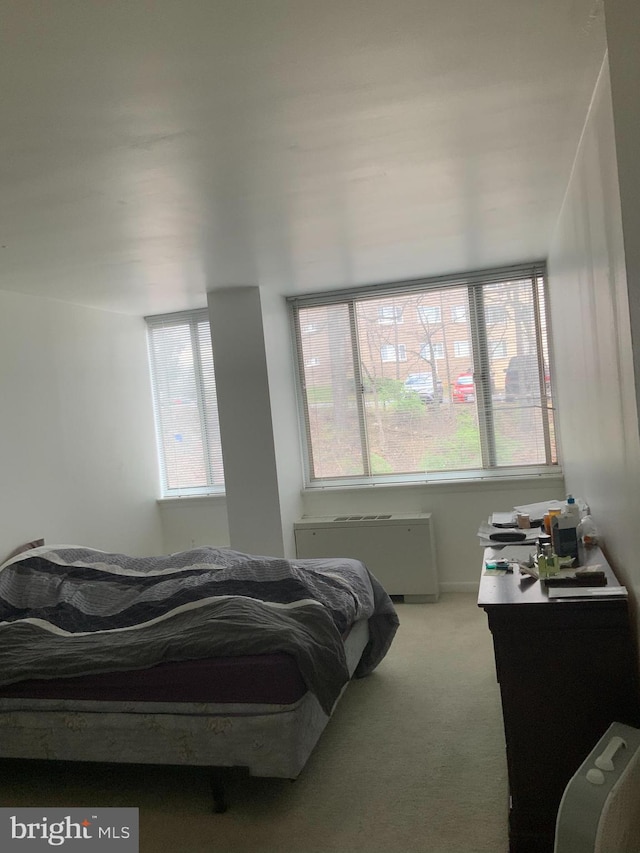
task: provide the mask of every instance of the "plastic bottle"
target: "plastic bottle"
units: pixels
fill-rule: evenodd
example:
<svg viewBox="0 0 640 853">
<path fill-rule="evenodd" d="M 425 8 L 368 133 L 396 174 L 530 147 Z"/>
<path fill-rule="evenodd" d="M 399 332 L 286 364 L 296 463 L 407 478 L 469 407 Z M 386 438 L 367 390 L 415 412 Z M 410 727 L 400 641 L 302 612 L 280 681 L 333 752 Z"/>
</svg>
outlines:
<svg viewBox="0 0 640 853">
<path fill-rule="evenodd" d="M 551 545 L 552 541 L 551 536 L 545 533 L 541 533 L 538 537 L 537 542 L 537 554 L 539 555 L 544 553 L 544 549 L 546 545 Z"/>
<path fill-rule="evenodd" d="M 581 514 L 580 509 L 574 497 L 570 494 L 569 494 L 563 508 L 562 514 L 572 518 L 575 522 L 575 526 L 577 527 L 581 519 Z"/>
<path fill-rule="evenodd" d="M 543 521 L 545 532 L 549 535 L 551 535 L 552 519 L 557 516 L 561 516 L 562 509 L 550 508 L 545 515 Z"/>
<path fill-rule="evenodd" d="M 541 553 L 538 557 L 537 562 L 537 566 L 539 578 L 542 579 L 546 578 L 548 575 L 547 566 L 547 562 L 545 554 Z"/>
<path fill-rule="evenodd" d="M 545 546 L 546 568 L 546 576 L 553 576 L 559 572 L 559 560 L 551 545 Z"/>
<path fill-rule="evenodd" d="M 579 508 L 572 495 L 568 495 L 567 500 L 563 507 L 561 514 L 551 519 L 551 529 L 554 551 L 560 557 L 570 556 L 576 558 L 578 557 L 578 527 L 581 517 Z"/>
<path fill-rule="evenodd" d="M 584 546 L 588 548 L 593 547 L 598 544 L 598 536 L 597 529 L 592 517 L 587 515 L 582 518 L 577 531 L 578 535 Z"/>
</svg>

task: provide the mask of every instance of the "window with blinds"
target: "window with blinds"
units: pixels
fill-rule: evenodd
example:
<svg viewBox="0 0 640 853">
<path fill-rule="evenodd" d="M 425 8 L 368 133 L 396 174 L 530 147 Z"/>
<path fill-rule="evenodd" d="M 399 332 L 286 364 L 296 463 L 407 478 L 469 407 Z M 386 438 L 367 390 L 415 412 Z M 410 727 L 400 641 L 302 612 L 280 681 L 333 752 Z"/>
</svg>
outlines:
<svg viewBox="0 0 640 853">
<path fill-rule="evenodd" d="M 224 476 L 213 360 L 208 312 L 205 310 L 168 315 L 147 317 L 149 353 L 162 491 L 163 497 L 224 492 Z"/>
<path fill-rule="evenodd" d="M 386 286 L 290 298 L 295 333 L 309 483 L 438 479 L 516 474 L 557 464 L 547 331 L 545 267 L 541 264 Z"/>
</svg>

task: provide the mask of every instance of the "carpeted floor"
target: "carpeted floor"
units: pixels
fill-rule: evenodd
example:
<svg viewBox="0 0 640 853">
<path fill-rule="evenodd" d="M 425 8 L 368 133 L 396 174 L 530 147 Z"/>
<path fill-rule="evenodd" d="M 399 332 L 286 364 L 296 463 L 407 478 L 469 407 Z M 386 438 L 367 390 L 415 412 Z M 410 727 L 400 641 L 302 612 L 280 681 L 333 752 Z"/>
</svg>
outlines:
<svg viewBox="0 0 640 853">
<path fill-rule="evenodd" d="M 0 806 L 133 806 L 140 807 L 141 853 L 388 853 L 500 853 L 507 850 L 507 798 L 506 765 L 498 686 L 495 679 L 491 638 L 484 613 L 477 608 L 475 594 L 445 594 L 436 605 L 398 605 L 401 625 L 389 655 L 373 675 L 350 684 L 301 777 L 295 782 L 232 776 L 229 787 L 230 810 L 224 815 L 212 814 L 206 770 L 186 768 L 27 764 L 2 761 L 0 776 Z"/>
</svg>

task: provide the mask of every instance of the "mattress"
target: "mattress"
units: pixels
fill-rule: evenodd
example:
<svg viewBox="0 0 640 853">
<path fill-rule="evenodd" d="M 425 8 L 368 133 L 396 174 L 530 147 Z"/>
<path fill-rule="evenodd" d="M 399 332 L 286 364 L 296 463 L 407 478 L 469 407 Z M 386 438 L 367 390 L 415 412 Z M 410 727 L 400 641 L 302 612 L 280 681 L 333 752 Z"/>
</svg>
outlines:
<svg viewBox="0 0 640 853">
<path fill-rule="evenodd" d="M 75 700 L 163 702 L 292 704 L 301 698 L 307 689 L 294 658 L 288 653 L 261 654 L 164 663 L 142 670 L 103 673 L 69 678 L 27 680 L 0 688 L 0 698 L 63 699 Z"/>
<path fill-rule="evenodd" d="M 204 705 L 218 713 L 227 706 L 231 714 L 246 704 L 264 709 L 270 706 L 281 708 L 295 705 L 308 691 L 293 656 L 283 653 L 262 654 L 166 663 L 142 670 L 110 672 L 71 678 L 27 680 L 0 688 L 0 709 L 66 709 L 79 708 L 97 710 L 101 708 L 133 710 L 137 706 L 140 710 L 164 712 L 181 708 L 187 713 L 202 712 Z M 354 624 L 344 639 L 347 665 L 351 677 L 369 639 L 367 619 Z"/>
</svg>

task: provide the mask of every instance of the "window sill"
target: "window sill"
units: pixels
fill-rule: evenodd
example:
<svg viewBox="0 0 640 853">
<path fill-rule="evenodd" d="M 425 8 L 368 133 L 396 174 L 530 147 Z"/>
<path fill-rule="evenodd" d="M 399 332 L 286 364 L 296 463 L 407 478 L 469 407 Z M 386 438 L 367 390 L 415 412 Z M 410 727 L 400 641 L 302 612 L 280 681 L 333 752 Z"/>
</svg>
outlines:
<svg viewBox="0 0 640 853">
<path fill-rule="evenodd" d="M 191 503 L 226 503 L 226 493 L 213 493 L 211 494 L 185 495 L 180 496 L 162 497 L 157 499 L 157 504 L 163 506 L 176 506 L 180 504 Z"/>
<path fill-rule="evenodd" d="M 562 482 L 565 478 L 562 470 L 558 465 L 551 468 L 542 468 L 526 471 L 521 469 L 508 474 L 504 472 L 479 472 L 475 475 L 471 472 L 465 472 L 465 476 L 433 475 L 420 480 L 415 479 L 373 480 L 364 481 L 344 480 L 308 485 L 303 488 L 303 494 L 315 494 L 333 491 L 362 491 L 396 489 L 394 490 L 425 489 L 442 491 L 499 490 L 512 485 Z"/>
</svg>

